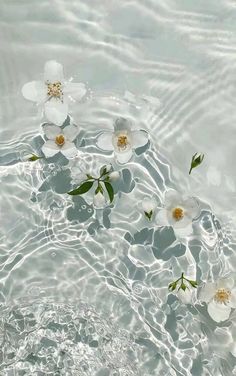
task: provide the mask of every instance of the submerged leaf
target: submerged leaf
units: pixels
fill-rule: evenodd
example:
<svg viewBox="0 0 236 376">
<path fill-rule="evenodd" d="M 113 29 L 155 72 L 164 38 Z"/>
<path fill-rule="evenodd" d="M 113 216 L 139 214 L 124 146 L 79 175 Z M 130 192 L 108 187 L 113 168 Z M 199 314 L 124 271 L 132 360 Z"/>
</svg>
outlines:
<svg viewBox="0 0 236 376">
<path fill-rule="evenodd" d="M 109 197 L 111 204 L 114 198 L 114 190 L 112 186 L 109 182 L 104 182 L 107 192 L 109 196 Z"/>
<path fill-rule="evenodd" d="M 84 183 L 81 186 L 67 193 L 70 195 L 80 195 L 85 193 L 89 191 L 93 185 L 94 182 L 89 181 Z"/>
<path fill-rule="evenodd" d="M 28 161 L 36 161 L 43 158 L 43 157 L 38 156 L 34 154 L 32 154 L 32 156 L 28 158 Z"/>
</svg>

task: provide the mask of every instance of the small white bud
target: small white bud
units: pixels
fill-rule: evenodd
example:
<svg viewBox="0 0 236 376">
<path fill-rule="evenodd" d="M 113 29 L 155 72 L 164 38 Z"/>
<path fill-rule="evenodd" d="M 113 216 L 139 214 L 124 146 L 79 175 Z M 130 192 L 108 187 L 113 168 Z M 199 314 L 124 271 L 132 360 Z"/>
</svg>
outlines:
<svg viewBox="0 0 236 376">
<path fill-rule="evenodd" d="M 120 177 L 120 173 L 118 171 L 114 171 L 109 174 L 110 181 L 117 181 Z"/>
<path fill-rule="evenodd" d="M 103 208 L 106 202 L 104 195 L 100 192 L 98 192 L 98 193 L 94 195 L 93 200 L 93 204 L 95 208 Z"/>
<path fill-rule="evenodd" d="M 155 200 L 152 197 L 151 199 L 147 197 L 143 199 L 142 203 L 142 207 L 143 211 L 147 213 L 154 212 L 155 209 L 157 205 Z"/>
</svg>

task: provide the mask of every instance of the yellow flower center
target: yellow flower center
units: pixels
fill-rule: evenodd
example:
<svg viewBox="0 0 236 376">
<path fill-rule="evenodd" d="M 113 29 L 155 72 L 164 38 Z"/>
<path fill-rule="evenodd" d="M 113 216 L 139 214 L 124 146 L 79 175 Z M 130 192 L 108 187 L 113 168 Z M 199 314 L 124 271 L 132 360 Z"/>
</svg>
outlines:
<svg viewBox="0 0 236 376">
<path fill-rule="evenodd" d="M 128 137 L 125 135 L 120 135 L 117 140 L 117 144 L 118 148 L 123 149 L 125 149 L 127 146 L 129 142 L 128 141 Z"/>
<path fill-rule="evenodd" d="M 64 135 L 61 134 L 57 136 L 56 135 L 55 142 L 58 146 L 60 146 L 64 145 L 65 141 L 65 139 Z"/>
<path fill-rule="evenodd" d="M 221 288 L 223 289 L 218 289 L 214 296 L 214 300 L 218 303 L 224 304 L 229 302 L 230 296 L 231 296 L 231 292 L 228 290 Z"/>
<path fill-rule="evenodd" d="M 58 82 L 51 83 L 47 83 L 47 95 L 50 97 L 60 98 L 62 95 L 62 83 L 58 81 Z"/>
<path fill-rule="evenodd" d="M 176 221 L 180 221 L 184 216 L 184 212 L 182 208 L 176 207 L 178 208 L 173 209 L 172 213 L 173 217 Z"/>
</svg>

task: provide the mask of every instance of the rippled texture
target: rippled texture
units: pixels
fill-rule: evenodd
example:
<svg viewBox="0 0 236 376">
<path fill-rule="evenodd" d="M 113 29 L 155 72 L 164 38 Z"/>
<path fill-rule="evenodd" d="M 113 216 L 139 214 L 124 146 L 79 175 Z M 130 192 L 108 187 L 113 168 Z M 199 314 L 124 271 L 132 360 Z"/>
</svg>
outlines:
<svg viewBox="0 0 236 376">
<path fill-rule="evenodd" d="M 1 190 L 0 201 L 0 292 L 1 314 L 0 337 L 0 375 L 8 375 L 65 375 L 128 376 L 135 375 L 206 376 L 236 375 L 236 359 L 230 354 L 226 339 L 217 334 L 216 325 L 207 314 L 206 306 L 196 301 L 195 306 L 182 304 L 175 296 L 168 293 L 168 284 L 179 276 L 182 271 L 198 280 L 205 281 L 235 272 L 235 145 L 235 75 L 236 5 L 234 0 L 164 0 L 122 0 L 52 1 L 6 0 L 0 3 L 1 60 L 0 75 L 0 118 L 1 122 L 0 175 Z M 86 82 L 89 91 L 82 103 L 71 103 L 70 114 L 82 129 L 76 141 L 82 156 L 69 162 L 59 156 L 46 162 L 22 162 L 24 153 L 39 152 L 42 145 L 42 118 L 36 107 L 22 98 L 21 87 L 28 81 L 41 78 L 45 61 L 55 59 L 64 64 L 66 78 L 73 77 L 75 82 Z M 143 196 L 154 194 L 157 202 L 162 203 L 167 187 L 199 197 L 202 215 L 194 222 L 194 233 L 180 244 L 170 228 L 157 228 L 146 221 L 139 209 Z M 111 163 L 122 172 L 122 178 L 115 188 L 117 192 L 114 207 L 95 212 L 88 197 L 69 197 L 65 194 L 76 180 L 81 165 L 96 168 L 103 163 Z M 95 140 L 102 130 L 110 129 L 117 116 L 130 117 L 137 129 L 142 128 L 150 133 L 149 147 L 137 151 L 132 161 L 123 167 L 115 164 L 110 153 L 104 154 L 95 147 Z M 190 160 L 195 151 L 205 153 L 204 163 L 188 176 Z M 231 321 L 218 325 L 230 333 Z M 83 311 L 86 304 L 92 308 L 90 317 Z"/>
</svg>

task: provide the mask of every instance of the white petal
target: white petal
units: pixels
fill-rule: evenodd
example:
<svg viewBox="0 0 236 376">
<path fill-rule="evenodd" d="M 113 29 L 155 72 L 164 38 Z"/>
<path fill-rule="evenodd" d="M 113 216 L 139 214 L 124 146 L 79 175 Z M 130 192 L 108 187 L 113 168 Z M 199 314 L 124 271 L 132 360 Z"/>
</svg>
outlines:
<svg viewBox="0 0 236 376">
<path fill-rule="evenodd" d="M 191 290 L 187 288 L 184 292 L 182 289 L 178 290 L 176 294 L 179 299 L 185 304 L 190 304 L 192 300 L 193 291 L 191 291 Z"/>
<path fill-rule="evenodd" d="M 172 190 L 168 190 L 165 195 L 165 207 L 168 208 L 173 209 L 173 208 L 178 206 L 182 206 L 182 202 L 183 202 L 181 195 L 176 191 L 171 189 Z"/>
<path fill-rule="evenodd" d="M 128 162 L 129 162 L 129 161 L 132 157 L 133 153 L 131 148 L 130 150 L 127 150 L 129 151 L 118 153 L 117 151 L 115 154 L 117 160 L 120 164 L 124 164 Z"/>
<path fill-rule="evenodd" d="M 115 120 L 114 126 L 115 132 L 119 132 L 118 133 L 122 131 L 122 132 L 127 130 L 128 134 L 131 128 L 131 122 L 130 120 L 126 118 L 120 117 Z"/>
<path fill-rule="evenodd" d="M 231 290 L 230 302 L 228 304 L 230 307 L 235 308 L 236 308 L 236 289 L 232 289 L 234 290 Z"/>
<path fill-rule="evenodd" d="M 67 140 L 72 141 L 76 138 L 79 132 L 79 128 L 77 126 L 73 125 L 69 125 L 67 126 L 63 129 L 63 133 L 65 136 Z"/>
<path fill-rule="evenodd" d="M 230 347 L 230 351 L 235 358 L 236 356 L 236 343 L 234 342 L 233 341 Z"/>
<path fill-rule="evenodd" d="M 86 89 L 85 85 L 82 83 L 77 83 L 69 82 L 67 83 L 66 83 L 63 89 L 63 92 L 68 95 L 72 97 L 72 98 L 76 100 L 80 100 L 86 93 L 87 90 Z"/>
<path fill-rule="evenodd" d="M 196 199 L 192 197 L 190 197 L 183 201 L 183 206 L 185 210 L 186 215 L 193 219 L 199 215 L 200 213 L 200 208 L 198 203 Z"/>
<path fill-rule="evenodd" d="M 43 129 L 46 136 L 49 140 L 55 140 L 56 136 L 62 133 L 61 128 L 57 126 L 52 124 L 49 124 L 44 126 L 43 125 Z"/>
<path fill-rule="evenodd" d="M 167 216 L 167 212 L 166 209 L 162 209 L 157 213 L 156 218 L 157 222 L 157 226 L 170 226 Z"/>
<path fill-rule="evenodd" d="M 45 143 L 42 147 L 42 151 L 47 158 L 51 157 L 58 153 L 60 150 L 60 148 L 54 141 L 50 140 L 49 140 L 45 142 Z"/>
<path fill-rule="evenodd" d="M 64 102 L 63 103 L 58 99 L 52 98 L 46 102 L 45 105 L 44 110 L 45 108 L 45 115 L 48 120 L 49 121 L 56 124 L 57 125 L 62 125 L 66 119 L 68 115 L 68 104 Z"/>
<path fill-rule="evenodd" d="M 156 200 L 152 198 L 145 197 L 142 201 L 142 208 L 144 212 L 151 213 L 149 212 L 154 211 L 157 205 Z"/>
<path fill-rule="evenodd" d="M 216 292 L 217 288 L 217 284 L 215 283 L 206 283 L 202 289 L 201 290 L 199 295 L 199 299 L 204 302 L 208 302 L 207 303 L 212 299 Z"/>
<path fill-rule="evenodd" d="M 138 130 L 140 131 L 133 131 L 131 132 L 132 138 L 132 146 L 133 148 L 137 148 L 145 145 L 148 141 L 148 134 L 144 131 Z"/>
<path fill-rule="evenodd" d="M 97 145 L 100 149 L 108 151 L 110 151 L 114 150 L 114 147 L 112 141 L 112 132 L 105 132 L 98 136 L 97 141 Z"/>
<path fill-rule="evenodd" d="M 221 288 L 232 289 L 234 285 L 234 279 L 231 277 L 227 278 L 225 278 L 218 280 L 217 284 L 217 288 Z"/>
<path fill-rule="evenodd" d="M 25 99 L 30 100 L 38 103 L 43 102 L 46 100 L 47 94 L 47 88 L 44 82 L 38 81 L 33 81 L 25 84 L 22 88 L 22 93 Z"/>
<path fill-rule="evenodd" d="M 69 141 L 66 141 L 64 145 L 61 148 L 61 153 L 67 158 L 72 158 L 76 155 L 78 151 L 75 145 L 73 145 L 75 144 Z"/>
<path fill-rule="evenodd" d="M 105 198 L 101 192 L 98 192 L 98 193 L 94 195 L 93 202 L 93 203 L 96 208 L 100 208 L 104 207 L 104 206 L 106 202 Z"/>
<path fill-rule="evenodd" d="M 109 176 L 110 181 L 114 182 L 115 181 L 119 180 L 120 176 L 120 173 L 118 171 L 114 171 L 110 173 Z"/>
<path fill-rule="evenodd" d="M 219 322 L 227 320 L 229 317 L 231 312 L 231 308 L 229 306 L 222 304 L 217 303 L 213 300 L 208 304 L 208 308 L 207 309 L 209 314 L 212 318 L 214 321 Z"/>
<path fill-rule="evenodd" d="M 193 229 L 192 228 L 192 224 L 190 224 L 186 226 L 181 228 L 176 228 L 176 226 L 173 227 L 176 237 L 177 238 L 185 238 L 191 234 Z"/>
<path fill-rule="evenodd" d="M 62 82 L 64 81 L 64 77 L 63 68 L 62 64 L 59 63 L 54 60 L 53 60 L 46 62 L 44 68 L 44 76 L 45 82 L 47 81 L 51 83 L 58 82 L 56 81 Z"/>
</svg>

